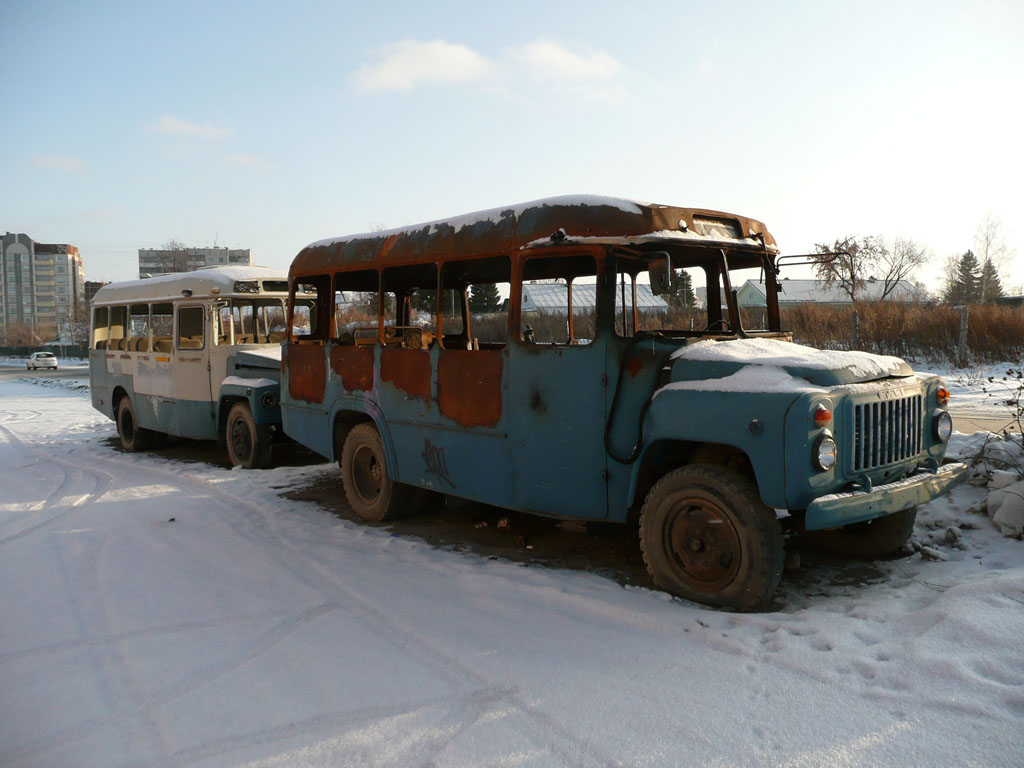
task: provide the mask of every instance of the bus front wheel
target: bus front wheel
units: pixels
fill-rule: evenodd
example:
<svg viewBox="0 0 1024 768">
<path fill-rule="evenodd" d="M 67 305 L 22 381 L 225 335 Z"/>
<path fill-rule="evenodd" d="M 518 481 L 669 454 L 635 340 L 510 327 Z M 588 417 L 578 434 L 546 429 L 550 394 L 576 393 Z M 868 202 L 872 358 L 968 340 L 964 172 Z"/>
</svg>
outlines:
<svg viewBox="0 0 1024 768">
<path fill-rule="evenodd" d="M 414 504 L 415 488 L 395 482 L 388 467 L 382 439 L 374 425 L 367 423 L 360 423 L 352 427 L 345 439 L 340 460 L 340 464 L 345 495 L 353 511 L 364 520 L 378 522 L 396 518 L 410 513 Z"/>
<path fill-rule="evenodd" d="M 129 396 L 125 396 L 118 402 L 116 418 L 117 431 L 123 450 L 130 452 L 135 452 L 145 450 L 151 447 L 155 444 L 156 433 L 138 426 L 135 409 Z"/>
<path fill-rule="evenodd" d="M 265 468 L 270 465 L 272 445 L 272 439 L 269 426 L 256 424 L 248 404 L 244 402 L 236 402 L 229 411 L 225 428 L 225 440 L 230 461 L 235 466 L 241 466 L 248 469 Z"/>
<path fill-rule="evenodd" d="M 677 596 L 703 603 L 729 607 L 739 610 L 753 610 L 763 607 L 771 597 L 780 580 L 784 561 L 783 538 L 774 511 L 761 502 L 756 486 L 746 478 L 723 467 L 712 465 L 694 465 L 670 471 L 656 483 L 645 498 L 640 517 L 640 540 L 643 556 L 650 575 L 659 587 Z"/>
</svg>

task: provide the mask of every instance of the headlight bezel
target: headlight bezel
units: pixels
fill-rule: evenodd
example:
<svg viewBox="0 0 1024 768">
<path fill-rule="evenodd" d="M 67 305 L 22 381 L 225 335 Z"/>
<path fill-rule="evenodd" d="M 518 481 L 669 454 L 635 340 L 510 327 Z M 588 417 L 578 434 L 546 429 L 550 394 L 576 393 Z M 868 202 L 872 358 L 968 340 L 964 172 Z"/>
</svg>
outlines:
<svg viewBox="0 0 1024 768">
<path fill-rule="evenodd" d="M 827 430 L 823 430 L 816 438 L 812 445 L 811 457 L 812 465 L 818 472 L 827 472 L 835 469 L 838 463 L 838 446 L 831 432 Z M 825 447 L 830 447 L 830 451 L 822 451 Z M 831 461 L 827 460 L 830 455 Z"/>
<path fill-rule="evenodd" d="M 943 444 L 948 443 L 953 431 L 953 423 L 952 418 L 948 411 L 944 410 L 937 410 L 933 412 L 932 427 L 932 434 L 934 439 Z"/>
</svg>

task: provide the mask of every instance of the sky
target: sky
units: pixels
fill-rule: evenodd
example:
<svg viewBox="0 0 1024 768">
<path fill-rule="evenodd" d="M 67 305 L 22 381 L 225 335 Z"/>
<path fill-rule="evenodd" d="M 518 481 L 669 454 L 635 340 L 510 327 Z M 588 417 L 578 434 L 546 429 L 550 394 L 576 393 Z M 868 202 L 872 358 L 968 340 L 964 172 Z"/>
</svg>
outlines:
<svg viewBox="0 0 1024 768">
<path fill-rule="evenodd" d="M 785 253 L 807 253 L 816 244 L 855 234 L 910 238 L 935 254 L 918 279 L 938 289 L 945 259 L 973 247 L 978 225 L 986 215 L 1000 221 L 1007 254 L 1001 268 L 1006 289 L 1024 293 L 1024 44 L 1024 2 L 634 2 L 378 2 L 65 2 L 0 0 L 0 24 L 5 40 L 0 89 L 7 116 L 0 124 L 0 228 L 44 241 L 78 245 L 89 281 L 131 279 L 137 275 L 137 251 L 175 239 L 189 245 L 252 248 L 254 263 L 285 269 L 304 245 L 323 238 L 426 221 L 555 195 L 588 193 L 734 212 L 764 221 Z"/>
</svg>

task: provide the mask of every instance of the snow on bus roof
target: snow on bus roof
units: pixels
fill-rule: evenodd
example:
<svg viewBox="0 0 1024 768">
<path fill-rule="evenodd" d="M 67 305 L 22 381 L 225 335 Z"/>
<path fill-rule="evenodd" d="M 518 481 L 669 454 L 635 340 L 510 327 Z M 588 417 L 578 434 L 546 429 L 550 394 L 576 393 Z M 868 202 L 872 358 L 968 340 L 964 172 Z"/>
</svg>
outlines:
<svg viewBox="0 0 1024 768">
<path fill-rule="evenodd" d="M 483 210 L 452 217 L 374 232 L 359 233 L 324 239 L 308 244 L 307 248 L 329 246 L 335 243 L 364 238 L 384 238 L 398 234 L 409 234 L 420 231 L 428 226 L 432 232 L 443 226 L 451 226 L 456 232 L 483 222 L 498 223 L 511 212 L 511 216 L 518 217 L 531 208 L 547 206 L 609 206 L 631 214 L 642 214 L 642 208 L 651 205 L 647 202 L 611 196 L 589 195 L 565 195 L 539 199 L 513 205 Z"/>
<path fill-rule="evenodd" d="M 93 303 L 107 303 L 119 301 L 181 298 L 181 290 L 190 290 L 195 297 L 211 295 L 213 287 L 221 294 L 233 294 L 235 281 L 260 280 L 276 280 L 287 281 L 287 275 L 276 269 L 258 266 L 222 266 L 156 276 L 108 284 L 97 291 Z"/>
</svg>

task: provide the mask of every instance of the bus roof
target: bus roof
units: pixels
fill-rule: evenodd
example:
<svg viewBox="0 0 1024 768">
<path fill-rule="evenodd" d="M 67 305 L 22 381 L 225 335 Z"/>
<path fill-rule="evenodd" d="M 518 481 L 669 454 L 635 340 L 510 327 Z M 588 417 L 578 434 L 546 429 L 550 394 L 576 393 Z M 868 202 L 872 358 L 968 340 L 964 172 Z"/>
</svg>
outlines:
<svg viewBox="0 0 1024 768">
<path fill-rule="evenodd" d="M 93 299 L 93 304 L 112 304 L 138 302 L 168 301 L 182 298 L 184 290 L 190 291 L 193 298 L 233 295 L 238 295 L 235 289 L 235 281 L 260 281 L 269 280 L 286 282 L 286 276 L 276 269 L 252 266 L 225 266 L 206 268 L 187 272 L 173 273 L 135 280 L 112 283 L 100 288 Z M 273 291 L 273 295 L 282 295 L 288 291 L 282 285 L 281 290 Z M 254 296 L 256 292 L 243 292 L 243 295 Z"/>
<path fill-rule="evenodd" d="M 621 198 L 586 195 L 548 198 L 390 230 L 320 240 L 305 247 L 293 260 L 291 274 L 309 275 L 339 267 L 394 265 L 483 254 L 508 253 L 518 250 L 572 242 L 590 242 L 665 249 L 674 246 L 714 246 L 760 252 L 764 248 L 758 235 L 762 235 L 769 252 L 777 253 L 774 239 L 760 221 L 724 212 L 647 203 Z"/>
</svg>

